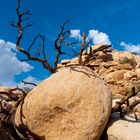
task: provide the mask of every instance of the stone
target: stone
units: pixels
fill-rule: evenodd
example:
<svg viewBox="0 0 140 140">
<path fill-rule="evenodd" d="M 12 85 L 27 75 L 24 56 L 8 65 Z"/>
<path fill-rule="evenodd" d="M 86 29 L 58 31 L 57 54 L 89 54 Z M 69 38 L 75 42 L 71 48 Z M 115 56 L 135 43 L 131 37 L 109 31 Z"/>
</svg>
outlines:
<svg viewBox="0 0 140 140">
<path fill-rule="evenodd" d="M 74 66 L 75 65 L 76 67 L 77 63 L 72 62 L 65 65 L 68 66 Z"/>
<path fill-rule="evenodd" d="M 138 118 L 138 122 L 136 122 L 134 114 L 132 113 L 128 115 L 125 115 L 123 119 L 121 119 L 119 113 L 116 112 L 110 115 L 110 119 L 106 127 L 106 130 L 101 140 L 139 140 L 140 138 L 140 132 L 139 134 L 140 126 L 140 113 L 138 112 L 136 112 L 136 114 Z M 129 103 L 131 104 L 132 103 L 136 100 L 140 98 L 137 97 L 133 97 L 129 99 Z M 113 99 L 112 103 L 112 107 L 113 107 L 117 104 L 115 103 L 118 102 L 122 99 Z"/>
<path fill-rule="evenodd" d="M 126 71 L 128 72 L 124 73 L 124 80 L 129 80 L 133 78 L 133 77 L 137 77 L 136 76 L 135 72 L 131 71 Z"/>
<path fill-rule="evenodd" d="M 140 78 L 140 68 L 137 68 L 135 71 L 135 72 L 137 76 L 137 78 Z"/>
<path fill-rule="evenodd" d="M 113 52 L 112 53 L 112 59 L 115 61 L 119 61 L 125 59 L 123 58 L 134 59 L 135 60 L 134 56 L 135 55 L 130 52 L 123 52 L 115 51 Z"/>
<path fill-rule="evenodd" d="M 42 82 L 31 91 L 26 97 L 23 104 L 19 106 L 16 112 L 15 118 L 15 122 L 18 128 L 23 125 L 27 126 L 30 131 L 31 132 L 36 135 L 42 140 L 98 140 L 100 137 L 105 127 L 109 117 L 111 109 L 112 99 L 111 94 L 107 85 L 106 82 L 97 76 L 95 74 L 90 68 L 86 67 L 78 67 L 74 66 L 72 67 L 68 67 L 59 71 L 51 76 L 47 79 Z"/>
<path fill-rule="evenodd" d="M 120 94 L 116 94 L 111 98 L 115 100 L 116 99 L 122 99 L 124 96 Z M 112 107 L 113 105 L 113 100 L 112 102 Z"/>
<path fill-rule="evenodd" d="M 72 59 L 71 58 L 71 63 L 78 63 L 78 58 L 77 57 Z"/>
<path fill-rule="evenodd" d="M 116 103 L 121 101 L 121 99 L 119 98 L 115 98 L 117 99 L 113 99 L 112 102 L 112 106 L 113 108 L 116 104 Z"/>
<path fill-rule="evenodd" d="M 85 51 L 83 51 L 82 55 L 87 55 L 87 52 Z"/>
<path fill-rule="evenodd" d="M 103 67 L 108 68 L 113 67 L 118 65 L 118 63 L 114 61 L 109 61 L 107 62 L 102 64 Z"/>
<path fill-rule="evenodd" d="M 127 116 L 123 119 L 120 119 L 120 117 L 118 113 L 115 113 L 111 115 L 110 120 L 107 126 L 106 138 L 102 139 L 105 140 L 140 140 L 140 123 L 135 121 L 135 120 L 134 116 Z M 140 121 L 139 119 L 138 121 Z"/>
<path fill-rule="evenodd" d="M 140 104 L 138 104 L 135 108 L 138 113 L 140 113 Z"/>
<path fill-rule="evenodd" d="M 71 62 L 71 60 L 69 59 L 64 59 L 66 60 L 62 60 L 61 63 L 62 64 L 66 64 Z"/>
<path fill-rule="evenodd" d="M 57 68 L 60 68 L 65 66 L 61 64 L 57 64 Z"/>
<path fill-rule="evenodd" d="M 105 74 L 104 73 L 108 70 L 104 68 L 99 70 L 99 75 Z"/>
<path fill-rule="evenodd" d="M 11 87 L 1 86 L 0 86 L 0 92 L 7 91 L 14 88 Z"/>
<path fill-rule="evenodd" d="M 131 97 L 129 100 L 129 104 L 131 105 L 136 102 L 140 102 L 140 97 L 138 96 L 133 96 L 135 97 Z M 139 113 L 140 113 L 140 103 L 136 105 L 133 110 Z"/>
<path fill-rule="evenodd" d="M 93 50 L 101 48 L 103 46 L 111 46 L 107 44 L 95 44 L 97 45 L 90 46 L 87 50 L 87 54 L 90 54 L 90 48 L 91 50 L 92 52 Z"/>
<path fill-rule="evenodd" d="M 118 64 L 115 68 L 119 70 L 122 69 L 128 70 L 132 70 L 133 68 L 133 66 L 131 64 L 127 63 L 122 64 L 118 63 Z"/>
<path fill-rule="evenodd" d="M 79 62 L 78 61 L 78 57 L 71 59 L 71 63 L 73 63 L 78 64 Z M 84 54 L 86 55 L 82 55 L 82 61 L 85 61 L 88 56 L 89 55 Z"/>
<path fill-rule="evenodd" d="M 134 55 L 135 59 L 137 63 L 140 63 L 140 56 L 138 55 Z"/>
<path fill-rule="evenodd" d="M 110 55 L 102 51 L 98 51 L 96 54 L 96 59 L 101 59 L 101 61 L 106 62 L 113 60 L 110 58 Z"/>
<path fill-rule="evenodd" d="M 126 71 L 128 70 L 119 70 L 117 71 L 112 72 L 108 74 L 107 74 L 105 78 L 107 81 L 108 82 L 114 81 L 115 82 L 119 81 L 124 80 L 124 73 L 128 72 Z"/>
</svg>

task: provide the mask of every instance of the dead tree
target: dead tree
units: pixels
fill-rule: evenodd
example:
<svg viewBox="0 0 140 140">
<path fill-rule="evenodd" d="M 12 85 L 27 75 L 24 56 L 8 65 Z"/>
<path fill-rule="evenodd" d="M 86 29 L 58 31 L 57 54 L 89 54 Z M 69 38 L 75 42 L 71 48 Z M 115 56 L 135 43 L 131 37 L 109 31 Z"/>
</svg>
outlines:
<svg viewBox="0 0 140 140">
<path fill-rule="evenodd" d="M 69 19 L 63 23 L 60 27 L 60 31 L 57 37 L 54 42 L 54 49 L 57 51 L 53 66 L 52 67 L 47 58 L 47 55 L 45 51 L 45 36 L 40 34 L 39 34 L 35 37 L 34 38 L 30 45 L 26 47 L 28 49 L 24 49 L 24 47 L 21 47 L 21 42 L 23 37 L 23 33 L 25 29 L 27 29 L 33 25 L 32 23 L 27 23 L 31 16 L 30 10 L 27 10 L 23 12 L 21 12 L 21 0 L 18 0 L 18 5 L 16 11 L 17 17 L 18 15 L 18 19 L 15 23 L 15 21 L 9 22 L 10 25 L 18 30 L 18 34 L 16 43 L 16 47 L 18 51 L 25 55 L 27 59 L 21 60 L 22 61 L 28 61 L 30 60 L 38 62 L 42 64 L 44 68 L 48 70 L 51 73 L 55 73 L 57 69 L 57 65 L 59 62 L 61 54 L 62 55 L 70 55 L 70 54 L 63 51 L 62 50 L 62 46 L 64 45 L 69 47 L 76 43 L 77 42 L 69 42 L 66 40 L 66 36 L 70 34 L 70 30 L 65 30 L 65 25 L 71 20 Z M 38 46 L 34 55 L 31 54 L 31 50 L 35 44 L 38 39 L 40 39 L 42 43 L 39 45 Z M 43 58 L 41 56 L 42 54 Z M 72 48 L 71 49 L 72 51 Z"/>
<path fill-rule="evenodd" d="M 83 61 L 82 59 L 83 51 L 90 45 L 91 41 L 87 42 L 86 39 L 86 34 L 83 34 L 82 38 L 82 42 L 81 47 L 79 52 L 76 52 L 71 46 L 78 42 L 73 42 L 67 41 L 67 36 L 70 35 L 70 30 L 65 30 L 65 25 L 71 20 L 69 19 L 63 23 L 60 27 L 60 31 L 57 37 L 54 42 L 54 49 L 56 50 L 56 54 L 53 65 L 52 66 L 48 60 L 48 57 L 46 53 L 45 41 L 45 35 L 39 34 L 33 38 L 33 40 L 29 46 L 26 46 L 26 48 L 21 46 L 21 42 L 23 38 L 23 35 L 24 31 L 34 25 L 31 23 L 27 23 L 27 21 L 31 18 L 31 14 L 30 10 L 26 10 L 23 12 L 21 12 L 21 0 L 18 0 L 18 4 L 17 6 L 16 13 L 18 18 L 17 21 L 15 21 L 9 22 L 11 26 L 17 29 L 18 30 L 18 34 L 16 43 L 16 47 L 18 51 L 25 55 L 26 59 L 20 61 L 30 61 L 30 60 L 41 63 L 43 67 L 51 73 L 55 73 L 57 70 L 58 66 L 57 66 L 60 60 L 60 56 L 62 55 L 66 55 L 73 56 L 73 54 L 63 51 L 63 46 L 70 48 L 70 49 L 74 54 L 74 55 L 78 55 L 78 65 L 86 65 L 90 60 L 94 58 L 94 54 L 98 51 L 104 51 L 102 50 L 109 48 L 107 47 L 111 47 L 111 45 L 105 45 L 100 48 L 94 50 L 92 51 L 91 49 L 89 56 Z M 41 44 L 39 44 L 34 53 L 33 55 L 32 50 L 34 46 L 39 39 L 41 42 Z"/>
<path fill-rule="evenodd" d="M 91 42 L 92 41 L 90 41 L 86 43 L 86 34 L 83 33 L 82 40 L 81 48 L 78 56 L 78 61 L 79 65 L 83 65 L 82 54 L 83 56 L 83 51 L 88 47 Z"/>
<path fill-rule="evenodd" d="M 111 47 L 112 45 L 105 44 L 107 45 L 102 45 L 98 48 L 93 50 L 92 49 L 90 45 L 90 49 L 88 57 L 84 60 L 83 65 L 86 65 L 90 60 L 94 59 L 95 55 L 95 53 L 97 53 L 99 51 L 103 51 Z"/>
</svg>

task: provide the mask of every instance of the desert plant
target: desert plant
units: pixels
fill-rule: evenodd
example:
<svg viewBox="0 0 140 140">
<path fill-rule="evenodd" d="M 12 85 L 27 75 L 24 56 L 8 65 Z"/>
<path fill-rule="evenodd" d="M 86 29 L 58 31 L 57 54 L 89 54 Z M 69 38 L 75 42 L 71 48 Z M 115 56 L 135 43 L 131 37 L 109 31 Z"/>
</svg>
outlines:
<svg viewBox="0 0 140 140">
<path fill-rule="evenodd" d="M 140 86 L 136 86 L 136 90 L 138 93 L 139 95 L 140 93 Z"/>
<path fill-rule="evenodd" d="M 136 64 L 136 62 L 134 58 L 131 58 L 125 57 L 118 62 L 121 64 L 123 64 L 128 63 L 132 65 L 133 66 L 137 65 Z"/>
</svg>

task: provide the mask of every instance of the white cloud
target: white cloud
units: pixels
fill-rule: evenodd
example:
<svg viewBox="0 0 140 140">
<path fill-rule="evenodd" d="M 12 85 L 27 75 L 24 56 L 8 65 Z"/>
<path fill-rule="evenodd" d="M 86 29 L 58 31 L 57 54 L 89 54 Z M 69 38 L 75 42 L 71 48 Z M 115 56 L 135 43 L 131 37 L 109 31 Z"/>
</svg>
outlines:
<svg viewBox="0 0 140 140">
<path fill-rule="evenodd" d="M 111 44 L 111 40 L 110 42 L 109 37 L 106 33 L 100 32 L 97 30 L 89 30 L 88 39 L 93 41 L 91 42 L 94 44 Z"/>
<path fill-rule="evenodd" d="M 29 76 L 27 77 L 22 81 L 33 83 L 36 84 L 39 84 L 41 81 L 35 78 L 36 77 Z M 33 85 L 27 84 L 25 85 L 24 83 L 20 82 L 18 85 L 18 87 L 23 88 L 30 88 L 30 89 L 34 87 Z"/>
<path fill-rule="evenodd" d="M 77 40 L 81 40 L 82 36 L 81 37 L 80 30 L 78 29 L 73 29 L 75 30 L 70 30 L 71 35 L 70 36 L 71 38 L 75 38 Z"/>
<path fill-rule="evenodd" d="M 10 42 L 5 42 L 4 40 L 0 39 L 0 85 L 11 85 L 15 84 L 14 79 L 15 76 L 21 74 L 23 72 L 27 72 L 33 69 L 33 67 L 27 63 L 25 62 L 20 62 L 18 59 L 16 55 L 16 49 L 15 44 L 14 44 Z"/>
<path fill-rule="evenodd" d="M 33 83 L 37 84 L 41 81 L 39 79 L 38 81 L 35 77 L 29 76 L 28 77 L 24 79 L 24 81 Z"/>
<path fill-rule="evenodd" d="M 128 43 L 128 44 L 123 41 L 119 43 L 121 44 L 119 45 L 123 46 L 125 51 L 134 52 L 138 53 L 139 55 L 140 53 L 140 44 L 135 45 L 130 43 Z"/>
<path fill-rule="evenodd" d="M 86 41 L 90 41 L 91 40 L 93 44 L 111 44 L 111 42 L 108 35 L 106 33 L 100 32 L 97 30 L 89 30 L 89 35 L 88 33 Z M 74 29 L 76 30 L 71 30 L 71 34 L 70 37 L 75 38 L 77 40 L 81 40 L 82 38 L 81 33 L 80 35 L 80 30 L 78 29 Z"/>
</svg>

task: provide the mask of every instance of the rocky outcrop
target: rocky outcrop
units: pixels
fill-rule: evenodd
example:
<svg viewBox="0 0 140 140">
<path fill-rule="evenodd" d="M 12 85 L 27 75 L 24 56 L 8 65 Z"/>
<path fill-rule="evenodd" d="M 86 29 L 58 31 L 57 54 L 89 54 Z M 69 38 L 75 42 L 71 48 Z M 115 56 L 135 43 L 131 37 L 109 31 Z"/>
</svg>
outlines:
<svg viewBox="0 0 140 140">
<path fill-rule="evenodd" d="M 130 59 L 134 59 L 135 61 L 134 54 L 130 52 L 125 52 L 113 51 L 112 53 L 112 57 L 114 61 L 118 61 L 122 60 L 126 58 Z"/>
<path fill-rule="evenodd" d="M 108 48 L 102 51 L 100 51 L 100 47 L 101 48 L 108 46 L 104 44 L 99 44 L 89 47 L 87 50 L 87 52 L 84 52 L 82 56 L 83 60 L 82 58 L 83 61 L 87 59 L 89 56 L 91 51 L 95 52 L 93 58 L 93 55 L 91 55 L 91 59 L 88 59 L 91 61 L 88 61 L 85 65 L 89 67 L 98 75 L 107 82 L 110 89 L 113 95 L 118 94 L 125 94 L 132 89 L 130 88 L 137 85 L 140 83 L 139 77 L 140 79 L 140 56 L 130 52 L 125 52 L 109 49 Z M 62 63 L 60 67 L 61 68 L 63 68 L 68 66 L 77 65 L 78 63 L 78 58 L 74 58 L 68 63 L 63 65 Z"/>
<path fill-rule="evenodd" d="M 11 87 L 1 86 L 0 87 L 0 140 L 20 140 L 20 138 L 17 134 L 14 126 L 14 118 L 16 107 L 18 103 L 23 96 L 23 94 L 19 89 Z"/>
<path fill-rule="evenodd" d="M 112 100 L 111 95 L 106 83 L 93 72 L 90 68 L 86 67 L 80 67 L 72 66 L 74 67 L 69 67 L 61 70 L 42 82 L 29 93 L 26 97 L 23 104 L 18 107 L 15 118 L 15 122 L 18 127 L 25 126 L 33 133 L 39 136 L 42 140 L 46 139 L 47 140 L 98 140 L 100 137 L 105 127 L 109 117 L 111 109 L 111 104 Z"/>
</svg>

